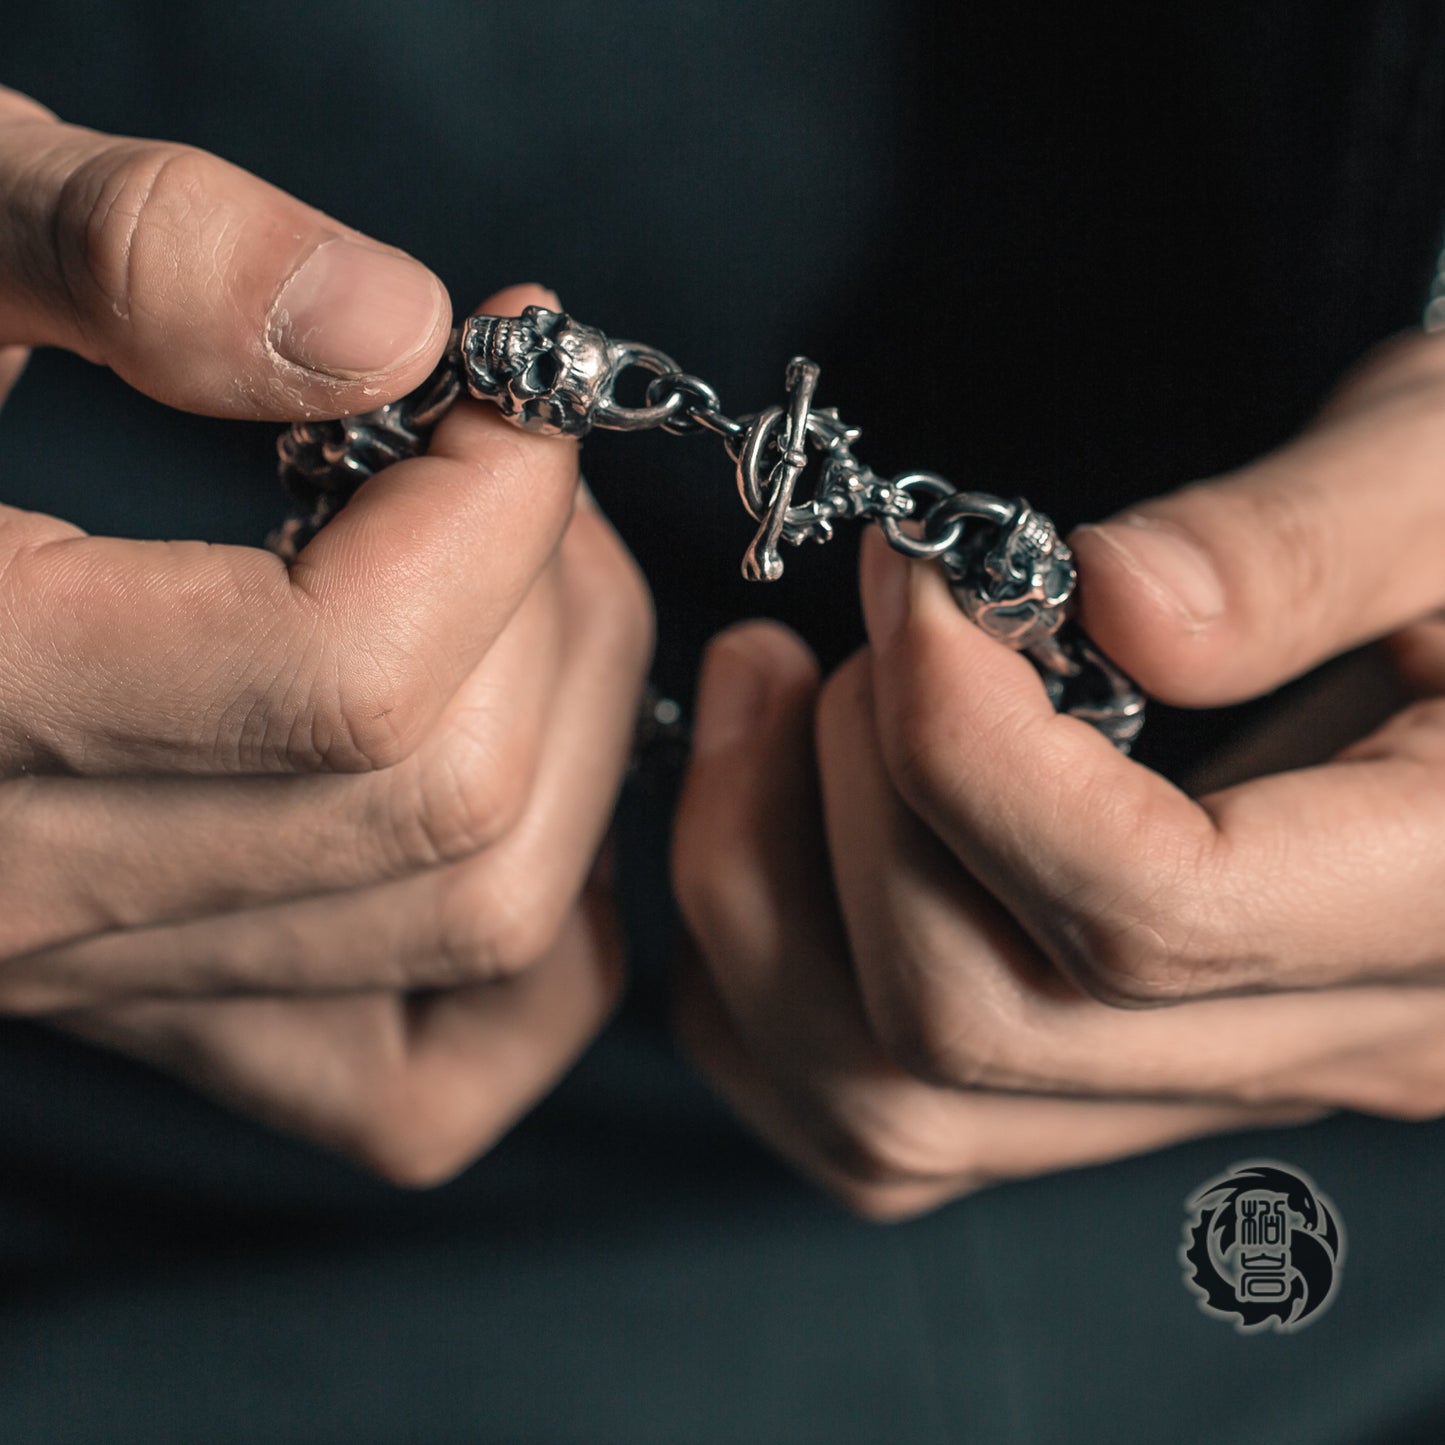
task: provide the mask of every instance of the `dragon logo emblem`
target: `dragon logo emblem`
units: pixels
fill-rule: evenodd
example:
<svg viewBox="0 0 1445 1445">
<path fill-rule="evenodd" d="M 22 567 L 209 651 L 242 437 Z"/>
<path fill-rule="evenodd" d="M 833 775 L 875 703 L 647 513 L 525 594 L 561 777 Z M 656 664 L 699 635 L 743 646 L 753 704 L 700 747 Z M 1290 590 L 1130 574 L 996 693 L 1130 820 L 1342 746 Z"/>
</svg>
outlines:
<svg viewBox="0 0 1445 1445">
<path fill-rule="evenodd" d="M 1187 1218 L 1179 1256 L 1186 1282 L 1206 1314 L 1232 1321 L 1237 1331 L 1293 1333 L 1320 1316 L 1338 1290 L 1346 1240 L 1332 1203 L 1300 1171 L 1269 1160 L 1241 1163 L 1202 1186 L 1186 1204 Z"/>
</svg>

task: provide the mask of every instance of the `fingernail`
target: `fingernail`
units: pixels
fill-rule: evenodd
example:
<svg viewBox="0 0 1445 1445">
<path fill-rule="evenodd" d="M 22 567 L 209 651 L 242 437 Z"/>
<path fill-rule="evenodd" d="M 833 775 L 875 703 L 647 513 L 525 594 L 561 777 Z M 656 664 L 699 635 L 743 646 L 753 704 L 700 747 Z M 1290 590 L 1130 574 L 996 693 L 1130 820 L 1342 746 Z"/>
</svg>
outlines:
<svg viewBox="0 0 1445 1445">
<path fill-rule="evenodd" d="M 862 540 L 863 601 L 866 626 L 870 643 L 876 648 L 883 649 L 890 646 L 905 623 L 911 602 L 912 569 L 909 562 L 890 547 L 881 532 L 870 527 Z"/>
<path fill-rule="evenodd" d="M 698 699 L 693 734 L 693 756 L 700 759 L 736 748 L 757 724 L 770 687 L 768 676 L 741 647 L 725 640 L 714 644 L 708 653 Z"/>
<path fill-rule="evenodd" d="M 1191 627 L 1203 627 L 1221 615 L 1225 607 L 1225 590 L 1211 558 L 1187 531 L 1171 522 L 1128 511 L 1105 523 L 1083 528 L 1107 543 L 1148 588 L 1180 612 Z"/>
<path fill-rule="evenodd" d="M 278 355 L 308 369 L 348 380 L 389 370 L 409 359 L 437 332 L 439 314 L 448 302 L 439 281 L 421 264 L 408 257 L 347 239 L 335 239 L 321 244 L 285 283 L 271 311 L 266 336 Z"/>
</svg>

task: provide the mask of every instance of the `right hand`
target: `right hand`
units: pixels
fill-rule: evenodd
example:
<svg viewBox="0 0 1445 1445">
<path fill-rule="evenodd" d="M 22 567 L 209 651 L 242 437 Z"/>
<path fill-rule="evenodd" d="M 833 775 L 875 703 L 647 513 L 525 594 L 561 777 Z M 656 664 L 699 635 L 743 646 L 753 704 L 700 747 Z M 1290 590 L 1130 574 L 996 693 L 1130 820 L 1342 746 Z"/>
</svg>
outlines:
<svg viewBox="0 0 1445 1445">
<path fill-rule="evenodd" d="M 165 1066 L 237 1105 L 415 1183 L 453 1173 L 536 1100 L 602 1023 L 616 995 L 621 967 L 604 895 L 584 892 L 625 765 L 652 633 L 650 600 L 635 566 L 595 506 L 577 505 L 576 445 L 519 433 L 488 408 L 464 401 L 438 426 L 428 453 L 370 480 L 289 569 L 261 549 L 91 537 L 56 517 L 0 508 L 0 1012 L 44 1017 Z M 114 139 L 64 125 L 26 99 L 0 88 L 0 388 L 34 343 L 68 346 L 165 403 L 215 415 L 291 421 L 367 410 L 416 386 L 439 360 L 452 320 L 446 290 L 415 260 L 366 239 L 216 158 L 179 146 Z M 488 303 L 502 313 L 549 300 L 535 288 L 513 288 Z"/>
</svg>

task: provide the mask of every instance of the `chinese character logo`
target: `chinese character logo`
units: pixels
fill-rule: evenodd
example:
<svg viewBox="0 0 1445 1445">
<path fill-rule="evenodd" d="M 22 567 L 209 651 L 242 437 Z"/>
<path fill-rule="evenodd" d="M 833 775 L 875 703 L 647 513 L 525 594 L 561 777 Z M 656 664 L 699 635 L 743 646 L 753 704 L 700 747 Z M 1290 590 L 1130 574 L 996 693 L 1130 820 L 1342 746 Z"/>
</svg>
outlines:
<svg viewBox="0 0 1445 1445">
<path fill-rule="evenodd" d="M 1345 1252 L 1344 1234 L 1331 1203 L 1304 1175 L 1270 1160 L 1239 1164 L 1202 1187 L 1186 1204 L 1185 1242 L 1179 1253 L 1186 1281 L 1205 1313 L 1232 1321 L 1237 1331 L 1293 1333 L 1319 1317 L 1337 1291 Z"/>
</svg>

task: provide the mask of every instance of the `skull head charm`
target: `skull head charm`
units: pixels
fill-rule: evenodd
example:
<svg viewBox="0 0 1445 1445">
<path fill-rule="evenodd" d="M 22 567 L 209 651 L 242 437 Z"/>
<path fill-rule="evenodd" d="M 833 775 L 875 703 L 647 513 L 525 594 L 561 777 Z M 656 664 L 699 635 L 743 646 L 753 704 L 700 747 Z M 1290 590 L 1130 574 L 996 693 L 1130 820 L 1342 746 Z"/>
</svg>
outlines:
<svg viewBox="0 0 1445 1445">
<path fill-rule="evenodd" d="M 609 402 L 615 363 L 607 338 L 594 328 L 575 322 L 566 314 L 531 305 L 518 317 L 473 316 L 463 324 L 461 350 L 467 388 L 475 398 L 491 401 L 517 425 L 538 434 L 582 436 L 590 430 L 595 413 Z"/>
<path fill-rule="evenodd" d="M 1063 623 L 1077 578 L 1070 549 L 1064 544 L 1051 520 L 1018 498 L 1013 519 L 991 534 L 986 534 L 945 557 L 955 596 L 968 616 L 989 635 L 1018 651 L 1047 642 Z"/>
</svg>

